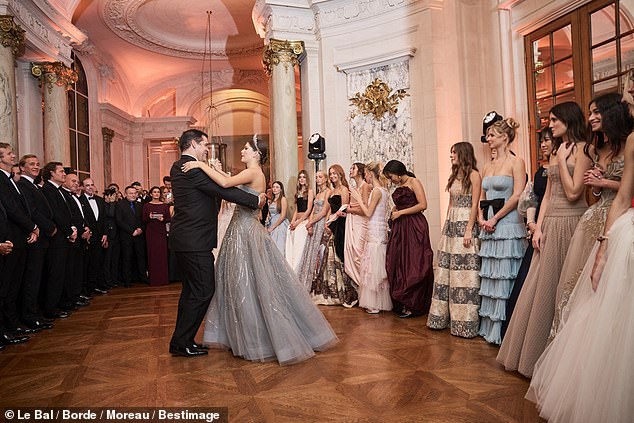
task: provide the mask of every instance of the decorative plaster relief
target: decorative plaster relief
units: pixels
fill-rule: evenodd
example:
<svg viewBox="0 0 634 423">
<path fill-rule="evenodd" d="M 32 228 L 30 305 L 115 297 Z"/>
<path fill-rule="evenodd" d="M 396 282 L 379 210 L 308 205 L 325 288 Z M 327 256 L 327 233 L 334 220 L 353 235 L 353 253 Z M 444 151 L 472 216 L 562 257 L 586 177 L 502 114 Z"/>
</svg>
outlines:
<svg viewBox="0 0 634 423">
<path fill-rule="evenodd" d="M 205 54 L 204 49 L 188 47 L 184 45 L 174 43 L 166 39 L 160 39 L 146 32 L 137 21 L 137 10 L 149 0 L 106 0 L 101 12 L 105 23 L 114 33 L 123 39 L 139 47 L 165 55 L 176 57 L 199 59 Z M 264 45 L 257 44 L 252 46 L 226 49 L 215 49 L 211 50 L 211 56 L 216 58 L 239 57 L 261 55 Z"/>
<path fill-rule="evenodd" d="M 30 35 L 36 37 L 45 45 L 52 46 L 59 56 L 64 59 L 65 64 L 71 64 L 71 40 L 69 36 L 53 30 L 49 24 L 45 22 L 45 17 L 38 17 L 36 13 L 28 8 L 24 1 L 16 0 L 11 0 L 9 8 L 14 12 L 17 20 L 23 28 L 27 29 L 28 39 Z"/>
<path fill-rule="evenodd" d="M 419 3 L 426 7 L 438 8 L 442 8 L 442 0 L 363 0 L 359 1 L 333 1 L 313 6 L 316 10 L 316 16 L 319 28 L 338 25 L 381 15 L 387 12 L 400 8 L 404 8 Z"/>
<path fill-rule="evenodd" d="M 378 121 L 371 115 L 358 114 L 350 118 L 350 151 L 352 160 L 364 163 L 372 161 L 381 161 L 384 165 L 388 160 L 395 159 L 402 161 L 409 170 L 413 167 L 413 152 L 411 114 L 411 97 L 404 97 L 399 104 L 396 115 L 386 114 Z M 365 91 L 366 87 L 378 78 L 385 82 L 394 90 L 409 88 L 409 60 L 399 62 L 348 73 L 347 78 L 347 98 L 353 98 L 356 93 Z"/>
<path fill-rule="evenodd" d="M 252 11 L 252 18 L 255 29 L 259 36 L 266 39 L 275 38 L 275 34 L 284 33 L 314 34 L 316 25 L 314 13 L 312 9 L 283 6 L 272 6 L 266 3 L 266 0 L 257 0 Z"/>
</svg>

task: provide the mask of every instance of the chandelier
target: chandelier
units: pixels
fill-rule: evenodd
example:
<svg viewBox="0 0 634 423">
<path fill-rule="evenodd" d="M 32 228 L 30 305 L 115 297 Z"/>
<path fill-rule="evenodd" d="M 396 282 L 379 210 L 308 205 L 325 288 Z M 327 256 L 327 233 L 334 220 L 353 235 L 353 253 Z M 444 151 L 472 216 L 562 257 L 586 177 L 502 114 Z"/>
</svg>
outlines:
<svg viewBox="0 0 634 423">
<path fill-rule="evenodd" d="M 212 64 L 212 50 L 211 21 L 212 11 L 207 11 L 207 20 L 204 51 L 203 55 L 201 73 L 201 107 L 207 120 L 207 126 L 206 131 L 209 137 L 210 145 L 209 158 L 210 162 L 216 160 L 221 162 L 223 171 L 226 171 L 227 166 L 226 161 L 226 144 L 224 144 L 219 129 L 218 111 L 213 102 L 213 87 Z M 206 92 L 209 92 L 208 103 L 204 101 Z M 208 81 L 208 91 L 207 88 L 206 81 Z"/>
</svg>

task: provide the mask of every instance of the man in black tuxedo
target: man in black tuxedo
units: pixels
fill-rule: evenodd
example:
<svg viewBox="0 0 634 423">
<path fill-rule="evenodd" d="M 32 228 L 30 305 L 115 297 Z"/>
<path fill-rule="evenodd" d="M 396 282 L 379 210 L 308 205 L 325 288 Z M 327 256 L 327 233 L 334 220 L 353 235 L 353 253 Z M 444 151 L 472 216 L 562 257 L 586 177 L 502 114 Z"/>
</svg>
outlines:
<svg viewBox="0 0 634 423">
<path fill-rule="evenodd" d="M 65 197 L 71 211 L 71 221 L 73 226 L 78 228 L 78 234 L 77 242 L 71 244 L 66 264 L 66 281 L 64 287 L 64 294 L 61 301 L 60 308 L 65 311 L 71 311 L 89 304 L 87 298 L 81 298 L 85 283 L 85 273 L 84 262 L 86 254 L 87 245 L 91 242 L 92 237 L 92 233 L 88 225 L 79 199 L 80 187 L 78 176 L 70 167 L 65 169 L 67 175 L 61 191 Z"/>
<path fill-rule="evenodd" d="M 108 246 L 108 239 L 105 230 L 105 220 L 106 216 L 104 199 L 96 194 L 94 182 L 91 178 L 87 178 L 82 181 L 83 189 L 83 193 L 79 198 L 87 224 L 92 233 L 91 241 L 88 245 L 85 263 L 85 268 L 87 288 L 87 294 L 93 293 L 106 294 L 105 280 L 103 266 L 105 254 L 105 250 Z"/>
<path fill-rule="evenodd" d="M 119 233 L 121 249 L 121 261 L 123 282 L 125 287 L 130 287 L 134 279 L 147 284 L 146 250 L 144 231 L 145 233 L 145 226 L 142 220 L 142 210 L 143 204 L 137 201 L 137 190 L 131 186 L 125 187 L 125 198 L 117 203 L 115 211 L 117 224 L 119 229 Z"/>
<path fill-rule="evenodd" d="M 16 340 L 23 342 L 29 339 L 21 336 L 14 338 L 11 333 L 22 335 L 33 332 L 33 330 L 21 327 L 17 310 L 18 299 L 26 263 L 27 245 L 37 241 L 39 234 L 39 229 L 31 218 L 31 212 L 25 199 L 16 184 L 10 172 L 15 163 L 16 156 L 10 144 L 0 142 L 0 199 L 6 211 L 7 219 L 8 238 L 13 244 L 12 252 L 5 259 L 3 271 L 0 275 L 0 311 L 3 315 L 0 325 L 0 337 L 3 343 L 17 343 Z"/>
<path fill-rule="evenodd" d="M 78 241 L 78 229 L 73 223 L 71 210 L 62 191 L 62 186 L 66 179 L 66 174 L 62 162 L 49 162 L 43 168 L 41 174 L 44 183 L 42 191 L 53 211 L 53 219 L 58 231 L 51 237 L 45 263 L 45 274 L 47 278 L 43 307 L 44 316 L 48 318 L 63 318 L 68 317 L 68 313 L 59 309 L 60 302 L 64 291 L 66 277 L 70 277 L 70 271 L 67 275 L 66 264 L 70 245 Z"/>
<path fill-rule="evenodd" d="M 175 253 L 183 279 L 182 291 L 179 301 L 177 319 L 169 350 L 173 354 L 187 357 L 207 354 L 205 348 L 195 343 L 194 338 L 201 324 L 215 291 L 214 260 L 211 251 L 217 245 L 217 219 L 219 202 L 221 198 L 253 209 L 257 208 L 260 201 L 258 197 L 235 188 L 222 189 L 198 168 L 185 173 L 180 169 L 185 162 L 197 160 L 206 160 L 210 143 L 205 132 L 192 129 L 184 132 L 179 139 L 180 159 L 173 164 L 170 173 L 172 184 L 175 211 L 171 222 L 169 242 L 170 248 Z"/>
<path fill-rule="evenodd" d="M 22 287 L 22 319 L 27 327 L 33 329 L 49 329 L 53 326 L 44 319 L 40 312 L 38 303 L 44 265 L 47 251 L 50 241 L 57 231 L 53 218 L 53 211 L 44 195 L 38 186 L 34 183 L 40 172 L 40 164 L 36 155 L 29 154 L 22 157 L 19 162 L 21 177 L 17 184 L 20 190 L 26 199 L 31 210 L 33 221 L 39 226 L 41 233 L 37 241 L 27 246 L 27 265 L 25 269 Z"/>
</svg>

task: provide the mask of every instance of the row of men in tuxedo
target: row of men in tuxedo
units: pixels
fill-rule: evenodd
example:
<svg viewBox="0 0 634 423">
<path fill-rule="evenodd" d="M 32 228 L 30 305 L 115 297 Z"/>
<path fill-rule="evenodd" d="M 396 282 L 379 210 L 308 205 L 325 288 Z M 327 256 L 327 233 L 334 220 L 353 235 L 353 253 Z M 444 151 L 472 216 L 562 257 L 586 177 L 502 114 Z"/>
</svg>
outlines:
<svg viewBox="0 0 634 423">
<path fill-rule="evenodd" d="M 106 279 L 110 272 L 112 263 L 105 269 L 106 259 L 113 256 L 110 244 L 120 246 L 122 271 L 125 284 L 132 281 L 132 256 L 142 254 L 137 260 L 138 270 L 145 267 L 145 245 L 141 215 L 141 207 L 136 205 L 136 197 L 131 201 L 120 201 L 108 210 L 103 198 L 95 195 L 94 182 L 89 178 L 83 181 L 83 193 L 76 173 L 68 173 L 61 162 L 48 162 L 41 170 L 38 158 L 34 155 L 25 155 L 20 161 L 21 178 L 16 182 L 10 171 L 15 164 L 16 157 L 10 144 L 0 143 L 0 328 L 0 351 L 8 345 L 27 342 L 31 333 L 52 328 L 54 319 L 68 317 L 71 311 L 88 305 L 92 293 L 106 294 L 108 286 Z M 141 282 L 146 276 L 145 272 L 139 271 Z M 135 189 L 126 189 L 132 198 Z M 43 182 L 40 188 L 36 183 L 39 178 Z"/>
</svg>

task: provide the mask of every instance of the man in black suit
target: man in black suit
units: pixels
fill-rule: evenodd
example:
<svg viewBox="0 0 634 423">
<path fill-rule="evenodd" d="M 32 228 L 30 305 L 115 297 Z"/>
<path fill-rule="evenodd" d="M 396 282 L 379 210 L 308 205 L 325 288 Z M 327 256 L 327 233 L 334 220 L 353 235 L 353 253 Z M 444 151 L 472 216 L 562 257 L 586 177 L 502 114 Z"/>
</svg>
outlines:
<svg viewBox="0 0 634 423">
<path fill-rule="evenodd" d="M 26 199 L 31 211 L 33 219 L 40 229 L 41 233 L 37 241 L 27 246 L 27 265 L 25 269 L 22 287 L 22 320 L 29 329 L 49 329 L 53 326 L 45 320 L 40 312 L 38 302 L 46 253 L 50 243 L 50 238 L 54 236 L 57 231 L 53 218 L 53 211 L 44 195 L 34 182 L 40 172 L 40 164 L 36 155 L 29 154 L 22 157 L 19 162 L 21 177 L 17 184 L 20 190 Z"/>
<path fill-rule="evenodd" d="M 91 241 L 88 245 L 86 258 L 85 262 L 87 290 L 87 294 L 93 293 L 106 294 L 105 280 L 103 268 L 105 250 L 108 246 L 108 239 L 105 230 L 105 220 L 106 216 L 104 199 L 96 194 L 94 182 L 91 178 L 87 178 L 82 181 L 83 189 L 83 194 L 79 197 L 88 226 L 92 233 Z"/>
<path fill-rule="evenodd" d="M 173 355 L 192 356 L 207 354 L 204 348 L 194 342 L 194 338 L 201 324 L 215 291 L 214 260 L 211 251 L 217 245 L 217 217 L 220 198 L 254 209 L 264 200 L 236 188 L 222 189 L 198 168 L 185 173 L 180 169 L 185 162 L 197 160 L 206 160 L 210 143 L 205 132 L 191 129 L 184 132 L 179 139 L 180 159 L 173 164 L 170 172 L 175 210 L 170 229 L 169 247 L 175 253 L 183 279 L 183 285 L 178 307 L 177 319 L 169 350 Z"/>
<path fill-rule="evenodd" d="M 78 229 L 73 223 L 71 210 L 62 191 L 62 186 L 66 179 L 66 174 L 62 162 L 49 162 L 43 168 L 41 174 L 44 183 L 42 191 L 53 211 L 53 219 L 58 231 L 51 237 L 45 263 L 45 274 L 47 278 L 43 307 L 44 316 L 48 318 L 63 318 L 68 317 L 68 313 L 59 309 L 60 302 L 64 291 L 66 277 L 71 275 L 67 273 L 66 264 L 70 245 L 78 241 Z"/>
<path fill-rule="evenodd" d="M 0 142 L 0 199 L 6 211 L 7 219 L 8 239 L 13 243 L 12 253 L 6 257 L 2 274 L 0 274 L 0 313 L 4 314 L 0 325 L 0 338 L 3 338 L 3 343 L 17 343 L 16 340 L 23 342 L 29 338 L 20 336 L 34 331 L 21 326 L 17 310 L 18 299 L 26 263 L 27 245 L 37 241 L 39 234 L 39 228 L 31 219 L 31 212 L 24 197 L 18 188 L 10 172 L 15 163 L 16 156 L 10 144 Z M 11 335 L 16 334 L 19 336 L 15 338 Z"/>
<path fill-rule="evenodd" d="M 137 201 L 137 190 L 131 186 L 125 187 L 125 198 L 117 203 L 115 211 L 117 224 L 119 229 L 119 233 L 121 249 L 121 261 L 123 282 L 125 287 L 130 287 L 134 279 L 147 284 L 146 248 L 144 232 L 145 226 L 142 220 L 142 210 L 143 204 Z"/>
</svg>

